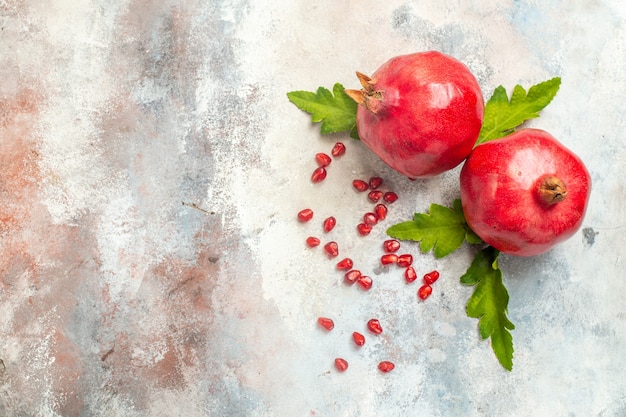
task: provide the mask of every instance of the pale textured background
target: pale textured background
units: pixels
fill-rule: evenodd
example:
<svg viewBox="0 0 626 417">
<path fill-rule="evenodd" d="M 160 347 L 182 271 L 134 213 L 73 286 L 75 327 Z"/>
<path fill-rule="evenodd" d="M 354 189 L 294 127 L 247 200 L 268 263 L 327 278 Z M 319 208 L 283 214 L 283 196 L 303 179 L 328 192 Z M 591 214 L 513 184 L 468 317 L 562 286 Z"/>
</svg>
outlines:
<svg viewBox="0 0 626 417">
<path fill-rule="evenodd" d="M 528 1 L 502 0 L 349 1 L 259 0 L 66 0 L 46 1 L 0 0 L 0 416 L 429 416 L 626 416 L 626 220 L 625 173 L 626 8 L 621 0 Z M 467 248 L 440 262 L 407 244 L 422 274 L 435 266 L 443 274 L 428 302 L 417 303 L 414 286 L 403 284 L 400 270 L 377 268 L 384 226 L 363 240 L 353 230 L 360 214 L 372 206 L 349 189 L 352 178 L 380 174 L 402 198 L 391 208 L 388 226 L 426 209 L 431 202 L 449 204 L 458 194 L 458 169 L 435 179 L 411 182 L 390 171 L 360 144 L 342 135 L 322 138 L 306 116 L 287 101 L 285 92 L 341 83 L 356 88 L 355 70 L 370 73 L 392 55 L 429 49 L 444 51 L 465 62 L 476 75 L 487 97 L 496 86 L 530 85 L 560 75 L 564 82 L 555 100 L 533 125 L 550 131 L 585 160 L 595 183 L 583 231 L 547 255 L 532 259 L 502 258 L 516 350 L 512 374 L 499 367 L 487 342 L 479 341 L 475 320 L 465 318 L 464 305 L 472 290 L 457 282 L 473 256 Z M 316 209 L 318 222 L 331 213 L 340 221 L 332 236 L 376 282 L 370 294 L 343 285 L 332 264 L 316 250 L 306 250 L 302 240 L 320 226 L 295 223 L 295 213 L 306 205 Z M 336 139 L 347 143 L 347 155 L 331 164 L 327 181 L 315 186 L 309 181 L 315 151 L 329 151 Z M 386 332 L 357 352 L 348 337 L 374 315 L 382 320 Z M 319 315 L 331 315 L 338 325 L 326 335 L 314 323 Z M 398 365 L 392 373 L 383 375 L 374 366 L 387 357 Z M 337 374 L 331 362 L 342 355 L 351 363 L 347 373 Z M 202 206 L 206 213 L 180 203 Z"/>
</svg>

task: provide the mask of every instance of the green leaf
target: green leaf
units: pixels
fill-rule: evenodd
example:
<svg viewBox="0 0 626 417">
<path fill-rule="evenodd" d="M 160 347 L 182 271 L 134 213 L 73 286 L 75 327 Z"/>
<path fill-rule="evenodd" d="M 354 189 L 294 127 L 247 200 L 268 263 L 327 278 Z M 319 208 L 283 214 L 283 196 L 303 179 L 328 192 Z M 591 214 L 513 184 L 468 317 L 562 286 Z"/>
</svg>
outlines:
<svg viewBox="0 0 626 417">
<path fill-rule="evenodd" d="M 526 92 L 522 86 L 516 84 L 509 100 L 505 89 L 501 86 L 496 88 L 492 96 L 486 104 L 482 127 L 476 145 L 505 136 L 511 133 L 526 120 L 539 117 L 539 112 L 547 106 L 555 96 L 561 84 L 560 76 L 551 79 L 533 86 Z"/>
<path fill-rule="evenodd" d="M 428 214 L 415 212 L 413 220 L 399 223 L 391 226 L 386 232 L 389 236 L 402 240 L 411 240 L 420 242 L 420 250 L 425 253 L 432 249 L 436 258 L 441 258 L 451 253 L 460 247 L 464 241 L 471 243 L 482 243 L 479 237 L 469 228 L 464 217 L 460 199 L 456 199 L 451 208 L 431 203 Z"/>
<path fill-rule="evenodd" d="M 356 121 L 357 103 L 345 93 L 344 88 L 340 83 L 336 83 L 333 88 L 332 92 L 323 87 L 318 87 L 317 92 L 299 91 L 294 91 L 287 93 L 288 99 L 300 109 L 311 114 L 312 122 L 316 123 L 321 122 L 320 129 L 322 134 L 327 134 L 339 132 L 350 132 L 351 137 L 358 139 L 358 135 L 356 131 Z"/>
<path fill-rule="evenodd" d="M 466 306 L 467 317 L 478 318 L 480 335 L 484 339 L 490 337 L 492 348 L 501 365 L 508 370 L 512 370 L 513 362 L 513 343 L 510 331 L 516 327 L 507 317 L 507 312 L 509 296 L 502 280 L 502 273 L 498 266 L 499 251 L 489 246 L 477 253 L 471 265 L 467 271 L 461 278 L 461 283 L 467 285 L 474 285 L 475 289 Z"/>
</svg>

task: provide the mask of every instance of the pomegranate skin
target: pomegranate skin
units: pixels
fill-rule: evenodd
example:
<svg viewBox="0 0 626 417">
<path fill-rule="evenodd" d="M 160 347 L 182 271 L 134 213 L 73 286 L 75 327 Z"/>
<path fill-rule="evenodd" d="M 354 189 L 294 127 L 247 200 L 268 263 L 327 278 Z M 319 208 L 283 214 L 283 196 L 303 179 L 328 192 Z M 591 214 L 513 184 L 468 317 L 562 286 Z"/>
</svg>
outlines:
<svg viewBox="0 0 626 417">
<path fill-rule="evenodd" d="M 481 128 L 484 110 L 484 101 L 480 87 L 475 77 L 463 63 L 447 55 L 434 51 L 427 51 L 394 57 L 381 66 L 371 77 L 369 105 L 359 105 L 357 112 L 357 129 L 362 142 L 393 169 L 410 178 L 431 177 L 456 167 L 470 154 Z"/>
<path fill-rule="evenodd" d="M 463 211 L 469 226 L 483 241 L 504 253 L 521 256 L 532 256 L 544 253 L 556 245 L 572 236 L 581 226 L 586 210 L 591 189 L 591 179 L 585 165 L 579 158 L 547 132 L 536 129 L 521 129 L 509 136 L 478 145 L 466 160 L 460 175 L 460 186 Z M 552 187 L 556 179 L 560 180 L 559 187 Z M 556 193 L 550 189 L 558 189 Z"/>
</svg>

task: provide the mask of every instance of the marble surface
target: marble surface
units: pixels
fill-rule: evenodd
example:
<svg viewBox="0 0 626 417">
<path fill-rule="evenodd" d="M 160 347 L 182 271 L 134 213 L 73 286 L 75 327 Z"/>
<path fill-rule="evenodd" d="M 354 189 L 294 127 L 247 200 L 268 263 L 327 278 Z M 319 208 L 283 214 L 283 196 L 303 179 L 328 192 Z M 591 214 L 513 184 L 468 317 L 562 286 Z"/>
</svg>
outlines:
<svg viewBox="0 0 626 417">
<path fill-rule="evenodd" d="M 343 1 L 265 0 L 3 0 L 0 9 L 0 416 L 333 416 L 481 416 L 618 417 L 626 415 L 626 181 L 626 116 L 626 9 L 621 0 L 526 1 L 506 0 Z M 288 91 L 341 84 L 358 88 L 354 70 L 370 73 L 393 55 L 431 49 L 443 51 L 465 62 L 476 75 L 487 97 L 496 86 L 530 85 L 558 75 L 563 81 L 558 95 L 533 126 L 547 129 L 586 161 L 594 184 L 584 229 L 548 254 L 530 259 L 503 256 L 500 263 L 510 295 L 509 316 L 516 326 L 514 369 L 508 373 L 499 366 L 487 342 L 479 339 L 476 320 L 465 317 L 464 305 L 472 291 L 457 280 L 471 262 L 472 250 L 465 248 L 441 261 L 405 243 L 421 273 L 436 267 L 442 274 L 429 301 L 420 304 L 397 270 L 377 267 L 385 228 L 379 226 L 366 238 L 357 237 L 353 227 L 370 204 L 350 189 L 352 179 L 380 175 L 402 198 L 391 208 L 387 224 L 405 220 L 432 203 L 449 204 L 458 194 L 458 169 L 429 180 L 410 181 L 391 171 L 360 144 L 344 135 L 325 137 L 285 98 Z M 294 214 L 310 205 L 319 220 L 333 213 L 339 221 L 332 237 L 375 279 L 375 287 L 368 293 L 344 285 L 332 262 L 302 242 L 319 224 L 299 225 Z M 315 185 L 309 181 L 316 152 L 328 152 L 337 139 L 346 142 L 347 155 L 331 164 L 326 182 Z M 386 331 L 357 351 L 349 337 L 372 317 L 380 318 Z M 315 324 L 317 316 L 333 316 L 337 327 L 327 335 Z M 377 362 L 392 359 L 397 367 L 388 375 L 376 371 Z M 333 358 L 343 355 L 351 365 L 345 373 L 335 372 Z"/>
</svg>

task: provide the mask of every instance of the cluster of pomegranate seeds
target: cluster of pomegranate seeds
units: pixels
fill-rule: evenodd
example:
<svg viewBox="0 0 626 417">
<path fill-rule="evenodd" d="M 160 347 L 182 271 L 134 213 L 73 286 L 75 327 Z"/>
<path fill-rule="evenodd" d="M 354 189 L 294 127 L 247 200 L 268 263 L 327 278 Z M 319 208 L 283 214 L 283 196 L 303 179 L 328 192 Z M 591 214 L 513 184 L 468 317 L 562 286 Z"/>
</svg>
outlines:
<svg viewBox="0 0 626 417">
<path fill-rule="evenodd" d="M 313 172 L 311 176 L 311 181 L 316 184 L 325 180 L 327 176 L 327 172 L 326 168 L 331 164 L 332 158 L 328 154 L 321 152 L 315 154 L 315 159 L 318 166 Z M 346 149 L 344 144 L 338 141 L 333 147 L 330 154 L 334 157 L 338 157 L 344 154 Z"/>
<path fill-rule="evenodd" d="M 418 296 L 422 301 L 429 297 L 432 293 L 432 284 L 437 281 L 440 275 L 438 271 L 434 270 L 424 275 L 423 280 L 423 284 L 418 290 Z"/>
</svg>

